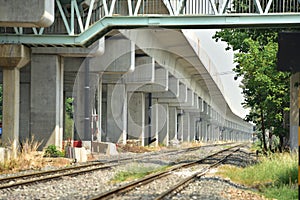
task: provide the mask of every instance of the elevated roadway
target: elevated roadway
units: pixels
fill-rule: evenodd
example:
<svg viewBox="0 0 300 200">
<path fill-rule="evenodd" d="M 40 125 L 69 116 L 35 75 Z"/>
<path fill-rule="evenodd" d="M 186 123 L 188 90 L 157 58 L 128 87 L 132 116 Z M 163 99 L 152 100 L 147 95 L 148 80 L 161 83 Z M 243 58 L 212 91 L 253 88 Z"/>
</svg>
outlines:
<svg viewBox="0 0 300 200">
<path fill-rule="evenodd" d="M 15 8 L 23 16 L 24 20 L 17 18 L 10 21 L 0 15 L 0 61 L 3 73 L 3 109 L 3 138 L 5 143 L 11 140 L 16 147 L 18 142 L 33 135 L 39 140 L 43 142 L 42 147 L 52 144 L 62 146 L 64 127 L 64 103 L 66 97 L 73 97 L 75 110 L 74 116 L 77 138 L 84 141 L 125 143 L 129 139 L 138 139 L 143 146 L 155 139 L 155 145 L 162 144 L 168 145 L 173 140 L 189 141 L 200 140 L 208 141 L 227 140 L 251 140 L 252 126 L 233 113 L 226 102 L 220 81 L 216 78 L 213 64 L 202 49 L 199 40 L 189 32 L 180 29 L 239 27 L 295 27 L 300 24 L 299 1 L 291 1 L 290 6 L 286 6 L 283 1 L 261 0 L 249 0 L 243 5 L 234 6 L 230 0 L 219 1 L 173 0 L 151 0 L 147 1 L 95 0 L 70 0 L 42 1 L 40 8 L 45 9 L 40 19 L 29 19 L 30 14 L 21 11 L 30 9 L 35 1 L 26 1 L 24 9 L 15 2 L 9 5 L 4 3 L 3 12 L 9 12 Z"/>
</svg>

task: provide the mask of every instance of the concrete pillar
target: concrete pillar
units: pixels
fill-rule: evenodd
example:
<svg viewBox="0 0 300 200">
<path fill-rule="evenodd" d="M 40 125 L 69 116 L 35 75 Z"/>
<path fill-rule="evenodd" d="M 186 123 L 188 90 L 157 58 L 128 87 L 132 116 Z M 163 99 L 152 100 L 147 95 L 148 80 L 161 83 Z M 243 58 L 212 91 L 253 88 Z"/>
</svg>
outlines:
<svg viewBox="0 0 300 200">
<path fill-rule="evenodd" d="M 156 139 L 154 143 L 154 146 L 158 146 L 159 142 L 159 135 L 158 137 L 159 131 L 159 111 L 158 100 L 156 99 L 152 99 L 151 114 L 151 136 Z"/>
<path fill-rule="evenodd" d="M 56 55 L 50 55 L 32 54 L 31 71 L 31 129 L 30 133 L 34 135 L 37 140 L 42 142 L 41 148 L 45 147 L 52 144 L 62 148 L 63 130 L 63 74 L 64 68 L 60 56 Z"/>
<path fill-rule="evenodd" d="M 178 126 L 177 138 L 179 141 L 183 141 L 183 135 L 184 131 L 183 122 L 184 122 L 183 117 L 183 112 L 182 110 L 178 110 L 177 112 L 178 116 L 177 114 L 178 119 L 177 128 Z"/>
<path fill-rule="evenodd" d="M 121 142 L 125 144 L 126 143 L 127 125 L 127 94 L 125 86 L 125 84 L 108 84 L 107 87 L 107 105 L 106 110 L 107 108 L 106 117 L 107 122 L 106 133 L 107 137 L 106 140 L 110 142 L 117 143 Z"/>
<path fill-rule="evenodd" d="M 169 107 L 169 119 L 168 117 L 169 123 L 169 141 L 176 139 L 177 139 L 177 111 L 176 107 Z"/>
<path fill-rule="evenodd" d="M 169 109 L 168 104 L 158 104 L 158 118 L 159 116 L 158 123 L 159 130 L 158 137 L 158 143 L 161 144 L 168 146 L 169 142 Z"/>
<path fill-rule="evenodd" d="M 30 136 L 30 65 L 27 65 L 27 66 L 21 69 L 20 72 L 20 118 L 19 120 L 20 125 L 19 127 L 20 133 L 19 137 L 21 143 L 22 142 L 26 141 L 26 139 L 31 139 Z"/>
<path fill-rule="evenodd" d="M 196 129 L 196 121 L 197 121 L 195 116 L 194 116 L 190 114 L 190 141 L 195 141 Z"/>
<path fill-rule="evenodd" d="M 13 149 L 16 149 L 18 145 L 19 139 L 19 84 L 20 80 L 19 75 L 19 69 L 17 68 L 14 68 L 10 69 L 3 69 L 3 133 L 2 140 L 4 145 L 6 146 L 12 145 Z"/>
<path fill-rule="evenodd" d="M 183 121 L 183 141 L 187 141 L 188 143 L 190 140 L 190 115 L 189 113 L 185 113 L 182 115 L 183 119 L 182 117 Z"/>
<path fill-rule="evenodd" d="M 200 141 L 201 139 L 201 124 L 202 122 L 199 116 L 195 122 L 195 139 L 196 141 Z"/>
<path fill-rule="evenodd" d="M 0 65 L 3 69 L 3 118 L 2 125 L 3 123 L 2 134 L 2 142 L 4 146 L 11 146 L 14 151 L 17 147 L 19 142 L 19 119 L 20 107 L 19 103 L 20 99 L 20 73 L 19 69 L 27 64 L 30 60 L 30 50 L 26 47 L 22 45 L 10 45 L 2 44 L 0 47 Z"/>
<path fill-rule="evenodd" d="M 97 140 L 98 142 L 102 142 L 102 119 L 103 121 L 102 116 L 102 79 L 103 78 L 99 77 L 98 82 L 97 94 L 98 102 L 98 107 L 97 105 L 98 109 L 97 111 L 98 117 L 98 122 L 97 120 L 98 126 L 98 131 Z"/>
<path fill-rule="evenodd" d="M 300 72 L 297 73 L 293 74 L 292 75 L 290 81 L 290 136 L 289 140 L 290 142 L 290 146 L 291 150 L 297 150 L 298 148 L 298 141 L 300 132 L 299 123 L 299 109 L 300 105 L 299 101 L 300 97 L 300 92 L 299 87 L 295 87 L 295 84 L 300 82 Z"/>
<path fill-rule="evenodd" d="M 135 92 L 133 93 L 129 93 L 128 96 L 128 139 L 138 139 L 141 141 L 141 145 L 144 146 L 145 144 L 145 93 Z"/>
<path fill-rule="evenodd" d="M 160 130 L 159 129 L 159 113 L 158 108 L 159 110 L 158 101 L 157 99 L 152 99 L 152 103 L 150 113 L 151 111 L 151 131 L 150 138 L 146 137 L 148 141 L 155 138 L 154 146 L 158 146 L 159 140 L 158 135 Z"/>
</svg>

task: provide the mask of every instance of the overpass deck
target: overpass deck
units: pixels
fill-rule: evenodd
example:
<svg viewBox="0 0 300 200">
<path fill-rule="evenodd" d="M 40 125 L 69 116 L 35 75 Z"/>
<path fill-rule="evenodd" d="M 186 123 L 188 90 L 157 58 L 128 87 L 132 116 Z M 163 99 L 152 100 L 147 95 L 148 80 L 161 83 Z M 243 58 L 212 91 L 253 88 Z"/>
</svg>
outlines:
<svg viewBox="0 0 300 200">
<path fill-rule="evenodd" d="M 74 0 L 67 1 L 63 0 L 56 0 L 53 6 L 55 17 L 54 23 L 49 27 L 36 27 L 36 24 L 29 25 L 24 23 L 19 24 L 20 27 L 1 27 L 1 24 L 8 24 L 0 21 L 0 43 L 21 44 L 25 44 L 29 46 L 39 46 L 72 47 L 77 46 L 84 47 L 88 46 L 114 29 L 155 28 L 184 29 L 222 28 L 245 27 L 298 27 L 300 23 L 300 5 L 298 0 L 291 0 L 287 1 L 283 0 L 278 1 L 270 0 L 245 0 L 236 2 L 232 0 L 205 0 L 201 1 L 195 0 L 149 0 L 145 1 L 139 0 Z"/>
</svg>

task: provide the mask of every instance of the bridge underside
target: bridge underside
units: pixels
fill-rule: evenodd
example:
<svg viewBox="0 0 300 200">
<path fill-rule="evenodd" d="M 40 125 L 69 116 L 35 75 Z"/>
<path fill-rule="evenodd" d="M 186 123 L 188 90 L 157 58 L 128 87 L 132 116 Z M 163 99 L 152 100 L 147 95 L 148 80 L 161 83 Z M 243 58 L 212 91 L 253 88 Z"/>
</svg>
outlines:
<svg viewBox="0 0 300 200">
<path fill-rule="evenodd" d="M 22 6 L 18 0 L 12 0 L 10 4 L 3 2 L 3 10 L 0 14 L 0 64 L 2 68 L 3 90 L 3 142 L 11 141 L 16 147 L 19 141 L 34 135 L 46 146 L 50 144 L 61 146 L 65 129 L 65 99 L 71 96 L 74 100 L 74 127 L 71 135 L 85 141 L 106 141 L 126 143 L 127 139 L 138 139 L 142 145 L 146 145 L 155 138 L 155 144 L 163 143 L 167 145 L 173 140 L 191 141 L 196 140 L 249 140 L 253 127 L 234 114 L 226 103 L 219 80 L 215 78 L 212 63 L 197 43 L 198 39 L 188 32 L 180 29 L 287 27 L 298 27 L 300 23 L 299 1 L 292 1 L 288 7 L 283 1 L 263 0 L 248 0 L 235 6 L 232 0 L 213 1 L 209 0 L 151 0 L 147 1 L 137 0 L 54 0 L 24 1 Z M 18 17 L 11 16 L 9 12 L 19 10 Z M 33 12 L 32 7 L 38 10 L 31 16 L 28 10 Z"/>
<path fill-rule="evenodd" d="M 64 125 L 64 104 L 66 97 L 74 98 L 74 129 L 75 139 L 86 141 L 124 143 L 129 139 L 139 140 L 141 145 L 147 145 L 156 138 L 155 145 L 161 144 L 168 145 L 174 140 L 187 141 L 247 140 L 251 139 L 251 126 L 232 113 L 224 98 L 221 90 L 217 84 L 218 80 L 212 78 L 210 74 L 215 74 L 214 67 L 201 47 L 193 44 L 197 38 L 187 32 L 159 29 L 142 29 L 140 30 L 127 30 L 115 35 L 111 35 L 105 39 L 105 51 L 100 55 L 92 51 L 84 55 L 81 50 L 64 48 L 66 49 L 58 51 L 56 47 L 31 47 L 31 61 L 20 70 L 20 120 L 19 137 L 17 132 L 14 137 L 21 141 L 34 135 L 36 139 L 43 142 L 43 147 L 52 144 L 62 146 L 62 140 L 66 139 Z M 12 135 L 6 134 L 8 130 L 4 124 L 3 139 L 8 138 L 13 140 Z M 7 69 L 3 68 L 4 77 Z M 4 123 L 6 119 L 4 115 Z"/>
</svg>

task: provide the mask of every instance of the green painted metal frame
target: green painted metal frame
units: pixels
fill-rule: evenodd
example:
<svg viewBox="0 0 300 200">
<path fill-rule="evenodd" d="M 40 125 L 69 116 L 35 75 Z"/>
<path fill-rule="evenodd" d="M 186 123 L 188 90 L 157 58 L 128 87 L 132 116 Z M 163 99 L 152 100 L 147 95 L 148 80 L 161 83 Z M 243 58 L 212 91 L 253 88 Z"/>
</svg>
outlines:
<svg viewBox="0 0 300 200">
<path fill-rule="evenodd" d="M 14 35 L 4 34 L 0 35 L 0 44 L 26 44 L 30 46 L 72 46 L 87 47 L 114 29 L 124 29 L 147 28 L 156 28 L 179 29 L 205 29 L 228 28 L 243 28 L 250 27 L 254 28 L 265 27 L 300 27 L 300 13 L 292 13 L 284 14 L 272 14 L 260 15 L 254 14 L 240 15 L 200 16 L 121 16 L 105 17 L 91 26 L 81 34 L 72 36 L 68 35 Z"/>
</svg>

